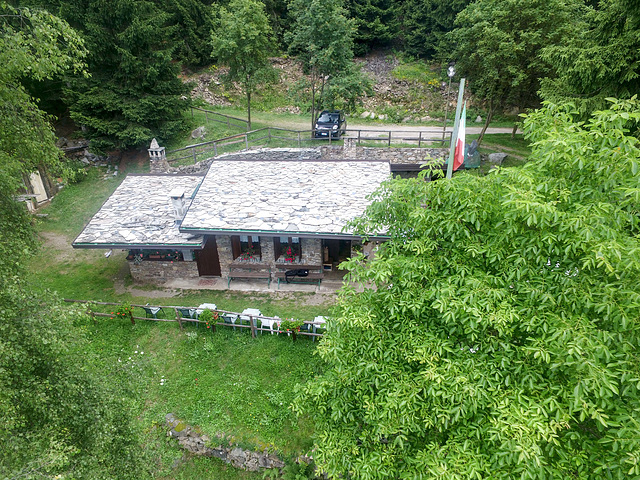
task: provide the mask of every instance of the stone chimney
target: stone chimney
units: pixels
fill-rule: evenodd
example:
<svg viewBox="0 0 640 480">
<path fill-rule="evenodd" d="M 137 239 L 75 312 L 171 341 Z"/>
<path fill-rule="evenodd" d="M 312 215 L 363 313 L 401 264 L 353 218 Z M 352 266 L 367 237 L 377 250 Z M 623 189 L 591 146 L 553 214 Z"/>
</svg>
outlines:
<svg viewBox="0 0 640 480">
<path fill-rule="evenodd" d="M 186 212 L 186 206 L 185 193 L 183 188 L 174 188 L 169 194 L 174 213 L 174 218 L 178 225 L 182 220 Z"/>
<path fill-rule="evenodd" d="M 166 159 L 165 147 L 160 147 L 156 139 L 154 137 L 148 150 L 150 158 L 150 173 L 166 173 L 169 169 L 169 165 Z"/>
</svg>

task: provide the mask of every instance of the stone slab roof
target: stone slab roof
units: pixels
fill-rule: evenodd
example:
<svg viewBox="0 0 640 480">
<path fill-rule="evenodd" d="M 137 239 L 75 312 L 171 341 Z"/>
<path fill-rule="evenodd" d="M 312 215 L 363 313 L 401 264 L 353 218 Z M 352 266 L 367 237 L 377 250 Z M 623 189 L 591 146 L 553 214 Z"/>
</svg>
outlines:
<svg viewBox="0 0 640 480">
<path fill-rule="evenodd" d="M 203 236 L 180 232 L 175 222 L 175 216 L 169 193 L 176 189 L 181 189 L 185 192 L 186 206 L 190 204 L 192 196 L 203 177 L 201 176 L 153 175 L 128 175 L 71 245 L 77 248 L 137 248 L 166 246 L 170 248 L 200 248 L 203 243 Z"/>
<path fill-rule="evenodd" d="M 202 233 L 208 232 L 285 233 L 303 236 L 334 235 L 344 234 L 342 229 L 348 221 L 363 213 L 369 203 L 366 199 L 390 174 L 389 163 L 384 161 L 262 161 L 247 161 L 222 159 L 213 161 L 181 225 L 181 230 Z"/>
</svg>

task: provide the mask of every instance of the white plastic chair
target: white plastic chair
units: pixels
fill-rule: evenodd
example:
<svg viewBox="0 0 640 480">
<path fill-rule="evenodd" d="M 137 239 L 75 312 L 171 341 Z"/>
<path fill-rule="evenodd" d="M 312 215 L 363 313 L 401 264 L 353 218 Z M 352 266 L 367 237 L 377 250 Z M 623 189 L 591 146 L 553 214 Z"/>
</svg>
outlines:
<svg viewBox="0 0 640 480">
<path fill-rule="evenodd" d="M 269 332 L 273 335 L 274 333 L 274 329 L 273 327 L 275 324 L 276 328 L 276 333 L 278 333 L 279 323 L 279 317 L 276 316 L 271 319 L 266 319 L 268 318 L 261 319 L 261 327 L 262 329 L 269 328 L 271 332 Z M 261 334 L 263 333 L 261 329 Z"/>
<path fill-rule="evenodd" d="M 260 310 L 252 308 L 248 308 L 244 310 L 238 318 L 242 322 L 246 321 L 246 322 L 250 323 L 251 319 L 252 316 L 253 318 L 253 323 L 254 327 L 257 327 L 257 316 L 262 316 Z"/>
<path fill-rule="evenodd" d="M 322 316 L 316 316 L 313 321 L 313 334 L 317 333 L 317 329 L 320 328 L 324 328 L 324 326 L 326 322 L 326 317 Z M 311 341 L 315 341 L 316 337 L 314 335 Z"/>
</svg>

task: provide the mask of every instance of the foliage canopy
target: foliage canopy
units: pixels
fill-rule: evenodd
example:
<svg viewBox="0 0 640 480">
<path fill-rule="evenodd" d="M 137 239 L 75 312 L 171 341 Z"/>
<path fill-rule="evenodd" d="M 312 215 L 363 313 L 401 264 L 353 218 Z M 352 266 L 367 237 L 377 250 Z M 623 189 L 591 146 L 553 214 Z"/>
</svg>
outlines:
<svg viewBox="0 0 640 480">
<path fill-rule="evenodd" d="M 79 311 L 66 308 L 53 295 L 37 293 L 24 281 L 24 258 L 31 254 L 36 245 L 31 223 L 25 209 L 12 198 L 22 177 L 42 164 L 64 175 L 65 171 L 47 117 L 23 88 L 20 80 L 52 78 L 69 68 L 82 72 L 83 42 L 64 21 L 45 12 L 11 8 L 2 1 L 0 9 L 0 93 L 2 114 L 0 120 L 0 242 L 0 392 L 0 478 L 47 478 L 68 473 L 77 478 L 140 478 L 142 473 L 136 432 L 131 428 L 129 410 L 103 380 L 87 373 L 83 363 L 88 359 L 82 354 L 85 339 L 73 323 L 82 315 Z"/>
<path fill-rule="evenodd" d="M 182 113 L 188 106 L 188 89 L 178 77 L 178 66 L 172 62 L 172 48 L 162 38 L 170 33 L 169 22 L 170 16 L 158 8 L 154 2 L 143 0 L 115 0 L 111 2 L 68 0 L 62 9 L 68 21 L 82 31 L 89 49 L 88 68 L 91 78 L 74 78 L 66 92 L 70 106 L 71 116 L 77 124 L 83 126 L 87 137 L 92 140 L 92 148 L 100 150 L 138 146 L 146 143 L 155 137 L 162 141 L 171 137 L 184 128 Z"/>
<path fill-rule="evenodd" d="M 572 102 L 585 114 L 606 106 L 606 97 L 628 98 L 640 91 L 640 3 L 636 0 L 608 0 L 599 3 L 597 7 L 587 9 L 582 27 L 575 29 L 574 34 L 563 38 L 558 42 L 545 48 L 542 52 L 542 56 L 554 69 L 556 76 L 545 78 L 541 81 L 541 91 L 543 98 L 556 102 Z"/>
<path fill-rule="evenodd" d="M 640 441 L 637 435 L 640 418 L 640 296 L 637 287 L 640 277 L 640 147 L 627 130 L 640 122 L 640 105 L 636 98 L 626 101 L 611 100 L 609 109 L 595 113 L 586 124 L 576 120 L 578 113 L 574 107 L 547 105 L 526 117 L 524 129 L 533 146 L 531 161 L 522 167 L 495 171 L 486 177 L 458 174 L 451 181 L 390 180 L 373 196 L 374 202 L 353 228 L 361 234 L 386 229 L 390 238 L 367 263 L 361 255 L 345 263 L 351 280 L 364 284 L 363 292 L 347 286 L 340 295 L 340 308 L 319 348 L 328 370 L 301 391 L 294 408 L 299 412 L 312 412 L 316 423 L 316 463 L 331 476 L 343 475 L 355 479 L 416 478 L 627 478 L 640 476 Z"/>
<path fill-rule="evenodd" d="M 272 37 L 272 30 L 265 13 L 263 3 L 255 0 L 232 0 L 228 9 L 222 8 L 220 12 L 220 23 L 212 35 L 213 51 L 213 56 L 229 66 L 228 79 L 241 83 L 247 98 L 248 127 L 251 128 L 251 96 L 257 85 L 264 81 L 275 79 L 276 73 L 270 65 L 268 55 L 271 51 Z"/>
<path fill-rule="evenodd" d="M 567 35 L 572 29 L 572 7 L 564 0 L 488 0 L 471 3 L 456 16 L 455 29 L 448 35 L 455 46 L 454 56 L 460 76 L 466 77 L 475 96 L 487 102 L 489 111 L 485 126 L 489 124 L 493 112 L 498 108 L 517 107 L 522 110 L 538 105 L 539 78 L 551 75 L 551 67 L 539 57 L 541 50 L 546 46 L 557 43 L 563 35 Z"/>
</svg>

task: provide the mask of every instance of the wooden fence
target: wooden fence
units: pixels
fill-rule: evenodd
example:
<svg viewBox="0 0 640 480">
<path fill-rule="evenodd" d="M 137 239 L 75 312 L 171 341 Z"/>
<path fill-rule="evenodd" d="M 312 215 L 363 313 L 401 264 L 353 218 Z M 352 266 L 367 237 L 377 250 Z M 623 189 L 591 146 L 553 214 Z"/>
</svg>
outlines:
<svg viewBox="0 0 640 480">
<path fill-rule="evenodd" d="M 265 127 L 260 129 L 215 140 L 192 145 L 167 152 L 167 159 L 169 163 L 177 163 L 188 159 L 194 163 L 225 153 L 245 149 L 271 146 L 282 147 L 298 147 L 316 145 L 320 142 L 326 142 L 330 145 L 338 140 L 330 138 L 315 138 L 313 130 L 293 130 L 274 127 Z M 450 142 L 450 138 L 444 139 L 435 132 L 375 130 L 361 129 L 353 130 L 349 129 L 341 139 L 354 141 L 356 145 L 372 143 L 390 147 L 394 144 L 410 144 L 418 147 L 429 146 L 446 147 Z"/>
<path fill-rule="evenodd" d="M 285 320 L 280 318 L 253 315 L 216 309 L 219 319 L 223 321 L 211 322 L 208 325 L 212 327 L 214 333 L 217 326 L 250 329 L 252 337 L 256 339 L 257 331 L 271 333 L 272 329 L 262 328 L 262 319 L 266 320 L 278 322 Z M 198 325 L 207 323 L 196 318 L 184 318 L 180 313 L 180 309 L 199 310 L 205 310 L 198 307 L 175 306 L 165 305 L 148 305 L 130 304 L 131 307 L 143 309 L 148 308 L 156 308 L 160 309 L 166 313 L 165 309 L 173 311 L 173 318 L 157 318 L 141 317 L 132 315 L 130 318 L 131 322 L 135 324 L 135 320 L 142 320 L 162 322 L 177 322 L 181 331 L 183 331 L 185 322 Z M 90 315 L 96 324 L 96 317 L 106 317 L 113 318 L 115 314 L 111 313 L 95 312 L 92 307 L 98 305 L 119 307 L 124 304 L 109 302 L 103 302 L 69 299 L 64 299 L 64 302 L 85 304 L 88 315 Z M 238 323 L 230 323 L 224 322 L 225 316 L 249 317 L 249 325 Z M 311 331 L 301 331 L 293 334 L 295 339 L 296 335 L 306 336 L 314 338 L 324 336 L 320 333 L 316 333 Z M 308 321 L 302 322 L 310 328 L 316 325 L 324 328 L 324 324 L 320 324 Z M 257 320 L 261 320 L 261 326 L 257 328 Z M 277 333 L 288 333 L 282 331 Z"/>
<path fill-rule="evenodd" d="M 209 120 L 216 122 L 225 124 L 230 127 L 232 126 L 248 131 L 249 129 L 249 124 L 248 120 L 223 114 L 221 113 L 208 110 L 196 107 L 191 107 L 192 118 L 194 118 L 194 110 L 202 112 L 205 114 L 205 119 L 208 123 Z"/>
</svg>

